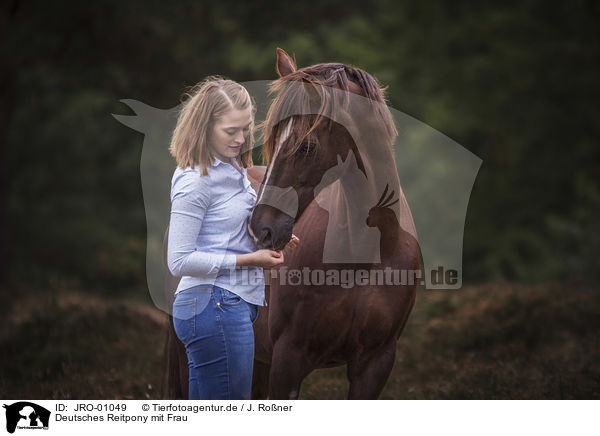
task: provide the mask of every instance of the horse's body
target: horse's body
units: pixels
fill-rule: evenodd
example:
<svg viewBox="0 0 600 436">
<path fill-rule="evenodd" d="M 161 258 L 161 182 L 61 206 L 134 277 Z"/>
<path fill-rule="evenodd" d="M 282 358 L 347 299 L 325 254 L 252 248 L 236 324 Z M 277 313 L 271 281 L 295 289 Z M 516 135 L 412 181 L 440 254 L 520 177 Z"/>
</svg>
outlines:
<svg viewBox="0 0 600 436">
<path fill-rule="evenodd" d="M 347 364 L 347 373 L 350 384 L 349 398 L 377 398 L 383 387 L 393 366 L 397 341 L 415 301 L 415 286 L 400 289 L 396 286 L 356 286 L 346 289 L 336 286 L 283 286 L 274 278 L 270 285 L 269 306 L 263 309 L 255 326 L 256 349 L 255 360 L 261 364 L 256 366 L 253 397 L 269 397 L 275 399 L 297 398 L 302 380 L 314 369 Z M 285 264 L 291 269 L 324 269 L 321 261 L 328 218 L 328 213 L 313 202 L 294 226 L 294 233 L 300 238 L 300 246 L 285 254 Z M 404 249 L 395 251 L 399 255 L 385 258 L 385 264 L 328 264 L 326 269 L 353 270 L 405 266 L 412 269 L 418 268 L 414 238 L 407 234 L 397 239 Z"/>
<path fill-rule="evenodd" d="M 353 273 L 362 270 L 370 277 L 387 269 L 414 271 L 419 270 L 419 249 L 409 211 L 400 188 L 391 148 L 395 132 L 389 112 L 367 113 L 371 106 L 356 113 L 357 108 L 347 104 L 343 115 L 323 114 L 322 91 L 308 90 L 308 96 L 287 94 L 280 88 L 279 100 L 275 100 L 265 125 L 267 130 L 266 155 L 269 165 L 251 222 L 251 229 L 261 247 L 282 249 L 293 233 L 299 237 L 300 245 L 292 250 L 285 249 L 285 264 L 275 269 L 266 290 L 268 306 L 260 309 L 254 326 L 256 343 L 252 398 L 293 399 L 298 397 L 302 380 L 314 369 L 347 364 L 347 375 L 350 383 L 349 398 L 378 398 L 394 364 L 397 341 L 415 302 L 416 282 L 400 284 L 369 280 L 350 287 L 335 283 L 310 283 L 282 281 L 281 277 L 289 270 L 336 272 L 349 271 Z M 285 86 L 301 79 L 320 84 L 320 79 L 335 80 L 333 86 L 345 93 L 357 94 L 383 103 L 381 91 L 370 76 L 360 70 L 338 64 L 325 64 L 297 70 L 285 52 L 279 50 L 277 68 Z M 185 397 L 187 392 L 187 372 L 185 352 L 182 345 L 172 340 L 174 333 L 171 322 L 169 346 L 179 348 L 169 353 L 168 374 L 168 394 Z M 361 202 L 367 204 L 368 218 L 358 220 L 365 227 L 359 232 L 348 224 L 341 211 L 351 215 Z M 358 181 L 370 182 L 363 197 L 351 199 Z M 278 210 L 274 197 L 282 199 L 282 192 L 292 193 L 293 201 Z M 371 201 L 376 190 L 378 199 L 381 191 L 374 176 L 382 176 L 386 188 L 378 202 Z M 292 99 L 308 103 L 308 113 L 289 107 Z M 362 255 L 372 249 L 374 229 L 380 237 L 372 257 Z M 358 147 L 359 139 L 370 145 L 370 151 Z M 344 249 L 330 250 L 338 241 Z M 276 113 L 283 106 L 292 113 Z M 332 238 L 331 229 L 343 229 Z M 295 204 L 298 209 L 290 212 L 289 204 Z M 336 77 L 342 70 L 350 76 Z M 276 194 L 264 192 L 269 187 L 274 189 Z M 338 256 L 348 256 L 347 260 L 337 261 Z M 284 148 L 294 147 L 294 151 L 288 154 Z M 386 199 L 389 184 L 393 188 Z"/>
</svg>

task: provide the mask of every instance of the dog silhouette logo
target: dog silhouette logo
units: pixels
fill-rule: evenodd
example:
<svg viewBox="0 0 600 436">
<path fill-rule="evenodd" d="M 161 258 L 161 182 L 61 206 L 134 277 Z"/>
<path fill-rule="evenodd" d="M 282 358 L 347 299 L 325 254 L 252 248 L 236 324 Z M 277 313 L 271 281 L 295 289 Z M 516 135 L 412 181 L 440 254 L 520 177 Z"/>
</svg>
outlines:
<svg viewBox="0 0 600 436">
<path fill-rule="evenodd" d="M 6 410 L 6 428 L 9 433 L 14 433 L 16 428 L 23 429 L 48 429 L 50 414 L 51 412 L 43 407 L 31 402 L 26 402 L 17 402 L 10 405 L 2 405 Z"/>
</svg>

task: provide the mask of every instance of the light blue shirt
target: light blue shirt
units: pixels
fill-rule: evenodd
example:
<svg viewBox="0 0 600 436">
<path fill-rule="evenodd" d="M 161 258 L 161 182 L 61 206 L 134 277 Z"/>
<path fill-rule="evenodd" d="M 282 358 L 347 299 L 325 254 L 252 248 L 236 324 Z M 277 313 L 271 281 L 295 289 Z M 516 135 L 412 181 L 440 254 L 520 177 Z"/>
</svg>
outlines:
<svg viewBox="0 0 600 436">
<path fill-rule="evenodd" d="M 171 190 L 171 208 L 167 256 L 167 265 L 172 275 L 182 278 L 175 292 L 203 284 L 215 285 L 231 291 L 250 303 L 265 306 L 265 285 L 262 267 L 236 268 L 236 254 L 249 253 L 258 250 L 247 229 L 251 213 L 256 201 L 256 195 L 247 177 L 247 170 L 239 166 L 233 159 L 231 164 L 215 158 L 212 167 L 208 167 L 208 176 L 201 176 L 198 167 L 176 168 L 172 179 Z"/>
</svg>

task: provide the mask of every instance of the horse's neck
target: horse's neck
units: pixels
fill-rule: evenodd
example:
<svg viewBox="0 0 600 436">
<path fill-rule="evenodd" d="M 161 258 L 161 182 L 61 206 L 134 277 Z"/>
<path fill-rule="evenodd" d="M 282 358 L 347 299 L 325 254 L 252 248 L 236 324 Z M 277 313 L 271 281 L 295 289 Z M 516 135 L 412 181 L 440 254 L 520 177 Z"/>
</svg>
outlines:
<svg viewBox="0 0 600 436">
<path fill-rule="evenodd" d="M 342 178 L 326 188 L 319 194 L 320 200 L 319 205 L 329 211 L 329 218 L 326 232 L 323 259 L 324 263 L 380 263 L 380 234 L 378 229 L 366 226 L 369 209 L 369 205 L 365 203 L 364 198 L 360 191 L 367 184 L 357 184 L 355 178 L 349 183 Z"/>
</svg>

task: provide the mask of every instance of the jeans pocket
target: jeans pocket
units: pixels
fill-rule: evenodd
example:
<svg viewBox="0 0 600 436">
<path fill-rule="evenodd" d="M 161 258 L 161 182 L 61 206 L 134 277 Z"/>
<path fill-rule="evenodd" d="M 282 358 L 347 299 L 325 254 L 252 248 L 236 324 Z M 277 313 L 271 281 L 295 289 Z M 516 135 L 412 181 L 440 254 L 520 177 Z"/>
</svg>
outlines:
<svg viewBox="0 0 600 436">
<path fill-rule="evenodd" d="M 182 301 L 175 301 L 173 305 L 173 317 L 174 329 L 178 337 L 184 344 L 186 343 L 195 336 L 196 312 L 196 298 Z"/>
<path fill-rule="evenodd" d="M 227 306 L 232 306 L 240 304 L 244 300 L 238 295 L 228 290 L 224 289 L 221 290 L 222 294 L 222 303 Z"/>
<path fill-rule="evenodd" d="M 258 306 L 254 304 L 250 303 L 247 303 L 249 308 L 250 314 L 250 319 L 252 324 L 254 324 L 258 316 Z"/>
</svg>

